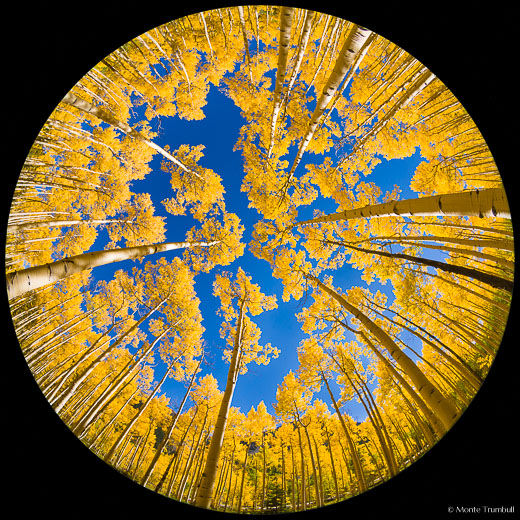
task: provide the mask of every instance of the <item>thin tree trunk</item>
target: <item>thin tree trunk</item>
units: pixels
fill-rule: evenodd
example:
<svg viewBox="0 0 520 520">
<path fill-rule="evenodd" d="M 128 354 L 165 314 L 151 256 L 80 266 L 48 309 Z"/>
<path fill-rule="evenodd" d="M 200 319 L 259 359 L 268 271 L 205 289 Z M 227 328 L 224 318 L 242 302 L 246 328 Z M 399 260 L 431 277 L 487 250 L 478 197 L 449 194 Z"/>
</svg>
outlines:
<svg viewBox="0 0 520 520">
<path fill-rule="evenodd" d="M 437 417 L 426 404 L 424 401 L 404 378 L 382 354 L 377 347 L 373 344 L 365 333 L 360 333 L 366 343 L 382 363 L 391 375 L 395 378 L 411 397 L 428 420 L 428 422 L 432 427 L 438 437 L 441 438 L 446 432 L 446 430 Z M 428 439 L 432 442 L 433 442 L 433 439 Z"/>
<path fill-rule="evenodd" d="M 494 274 L 469 267 L 453 264 L 449 264 L 438 260 L 434 260 L 401 253 L 390 253 L 385 251 L 360 248 L 346 243 L 329 241 L 331 242 L 363 253 L 386 257 L 386 258 L 407 260 L 414 263 L 431 267 L 453 274 L 471 278 L 497 289 L 501 289 L 506 291 L 512 293 L 514 285 L 513 279 L 512 281 Z"/>
<path fill-rule="evenodd" d="M 300 426 L 297 426 L 297 430 L 299 441 L 300 454 L 301 462 L 301 483 L 300 506 L 300 510 L 303 511 L 307 509 L 307 498 L 306 481 L 305 474 L 306 476 L 305 467 L 305 459 L 303 449 L 303 445 L 301 435 L 301 431 Z"/>
<path fill-rule="evenodd" d="M 195 505 L 206 509 L 210 507 L 218 464 L 219 459 L 227 422 L 228 414 L 237 380 L 239 368 L 239 357 L 241 349 L 244 313 L 245 297 L 242 302 L 238 319 L 233 351 L 228 374 L 226 387 L 224 392 L 209 449 L 205 467 L 195 501 Z"/>
<path fill-rule="evenodd" d="M 300 161 L 309 143 L 313 137 L 320 120 L 328 106 L 332 98 L 355 60 L 357 54 L 371 33 L 371 31 L 354 24 L 346 38 L 338 58 L 326 84 L 318 100 L 314 111 L 311 117 L 306 134 L 303 137 L 298 152 L 288 176 L 287 185 L 291 182 L 294 172 Z"/>
<path fill-rule="evenodd" d="M 324 284 L 317 278 L 312 275 L 306 275 L 307 278 L 315 282 L 319 288 L 334 299 L 345 309 L 359 320 L 363 326 L 373 334 L 407 375 L 415 386 L 419 394 L 430 408 L 436 413 L 446 429 L 450 428 L 458 417 L 458 413 L 449 402 L 425 376 L 422 372 L 415 364 L 399 347 L 384 330 L 359 310 L 351 304 L 342 296 L 338 293 Z"/>
<path fill-rule="evenodd" d="M 183 455 L 183 451 L 185 446 L 184 442 L 193 423 L 198 412 L 195 411 L 190 421 L 179 442 L 177 449 L 171 459 L 166 469 L 156 485 L 154 489 L 155 492 L 159 492 L 174 462 L 179 463 Z M 179 452 L 181 453 L 179 457 Z"/>
<path fill-rule="evenodd" d="M 337 474 L 335 466 L 334 460 L 331 443 L 331 438 L 329 433 L 327 429 L 324 429 L 325 432 L 327 436 L 327 445 L 329 453 L 334 484 L 335 487 L 336 501 L 339 501 L 339 492 Z"/>
<path fill-rule="evenodd" d="M 340 411 L 327 379 L 322 371 L 321 372 L 322 378 L 325 383 L 334 408 L 341 425 L 344 433 L 347 440 L 357 479 L 357 485 L 360 494 L 367 490 L 367 486 L 363 470 L 359 458 L 356 446 L 352 441 L 351 436 L 344 419 Z"/>
<path fill-rule="evenodd" d="M 131 366 L 135 359 L 130 359 L 125 366 L 118 374 L 111 383 L 92 404 L 76 426 L 73 429 L 74 432 L 80 439 L 89 426 L 96 416 L 103 412 L 117 396 L 117 394 L 129 383 L 125 383 L 126 377 L 138 368 L 139 364 L 147 358 L 161 339 L 170 329 L 165 329 L 152 343 L 140 357 L 133 367 Z"/>
<path fill-rule="evenodd" d="M 55 227 L 69 227 L 83 224 L 92 225 L 99 225 L 117 223 L 131 223 L 131 221 L 120 219 L 88 219 L 84 220 L 78 219 L 69 219 L 65 220 L 55 220 L 39 221 L 27 222 L 19 224 L 8 224 L 7 229 L 7 233 L 12 233 L 42 228 Z M 50 237 L 51 240 L 59 237 Z"/>
<path fill-rule="evenodd" d="M 168 367 L 165 373 L 160 381 L 156 385 L 153 391 L 147 398 L 143 404 L 135 415 L 130 421 L 114 443 L 104 458 L 105 461 L 109 462 L 115 452 L 122 441 L 142 415 L 159 391 L 174 366 L 174 361 Z"/>
<path fill-rule="evenodd" d="M 188 387 L 182 400 L 171 422 L 170 427 L 159 445 L 153 458 L 143 476 L 141 480 L 141 485 L 146 486 L 157 461 L 160 456 L 163 449 L 169 440 L 180 416 L 190 393 L 197 373 L 203 358 L 202 356 L 196 368 L 194 371 Z"/>
<path fill-rule="evenodd" d="M 311 440 L 308 432 L 308 428 L 304 425 L 304 429 L 306 436 L 308 444 L 312 470 L 313 472 L 313 478 L 316 497 L 316 502 L 317 508 L 323 506 L 320 493 L 318 485 L 318 479 L 316 469 L 317 471 L 316 463 L 313 451 L 312 446 Z"/>
<path fill-rule="evenodd" d="M 246 445 L 245 455 L 242 467 L 242 475 L 239 494 L 238 500 L 237 513 L 241 513 L 242 502 L 243 496 L 243 490 L 245 481 L 245 477 L 247 465 L 247 461 L 249 452 L 249 441 Z"/>
<path fill-rule="evenodd" d="M 103 108 L 94 105 L 69 91 L 62 101 L 88 114 L 96 117 L 106 123 L 117 128 L 126 134 L 144 143 L 187 172 L 194 173 L 168 152 L 158 145 L 148 139 L 139 132 L 131 127 L 126 123 L 119 120 Z"/>
<path fill-rule="evenodd" d="M 66 393 L 53 405 L 56 412 L 58 414 L 69 399 L 70 399 L 76 390 L 92 372 L 99 362 L 110 352 L 115 348 L 130 334 L 135 330 L 149 317 L 167 301 L 168 297 L 166 297 L 157 305 L 146 314 L 143 316 L 113 343 L 94 360 L 84 369 L 82 373 L 74 382 L 74 383 Z"/>
</svg>

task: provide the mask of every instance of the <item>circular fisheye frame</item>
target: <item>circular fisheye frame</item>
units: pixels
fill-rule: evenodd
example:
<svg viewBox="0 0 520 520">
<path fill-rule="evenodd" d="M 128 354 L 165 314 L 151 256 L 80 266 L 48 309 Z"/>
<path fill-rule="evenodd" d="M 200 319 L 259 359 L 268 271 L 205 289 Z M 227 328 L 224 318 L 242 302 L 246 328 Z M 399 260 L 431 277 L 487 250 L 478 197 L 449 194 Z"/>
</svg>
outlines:
<svg viewBox="0 0 520 520">
<path fill-rule="evenodd" d="M 23 356 L 46 400 L 75 436 L 104 462 L 138 484 L 178 502 L 226 513 L 267 514 L 302 512 L 349 500 L 393 478 L 436 445 L 462 416 L 483 384 L 501 343 L 510 308 L 513 287 L 514 243 L 509 204 L 499 171 L 481 132 L 454 94 L 427 67 L 403 49 L 364 26 L 320 12 L 290 7 L 256 5 L 228 7 L 200 12 L 160 25 L 122 45 L 90 69 L 59 102 L 38 134 L 18 176 L 10 208 L 6 240 L 6 278 L 10 312 Z"/>
</svg>

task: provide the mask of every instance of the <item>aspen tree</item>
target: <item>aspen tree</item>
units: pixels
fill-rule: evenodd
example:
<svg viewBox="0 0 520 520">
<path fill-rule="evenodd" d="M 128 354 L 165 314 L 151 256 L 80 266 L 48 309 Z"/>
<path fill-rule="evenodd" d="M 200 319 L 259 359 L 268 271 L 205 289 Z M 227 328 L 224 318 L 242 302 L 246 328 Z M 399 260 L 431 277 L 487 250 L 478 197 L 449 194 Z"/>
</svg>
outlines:
<svg viewBox="0 0 520 520">
<path fill-rule="evenodd" d="M 450 428 L 456 420 L 458 414 L 451 405 L 429 381 L 425 378 L 423 373 L 419 370 L 415 364 L 399 347 L 390 337 L 386 332 L 350 303 L 344 297 L 312 275 L 306 275 L 308 279 L 314 282 L 318 287 L 335 300 L 343 307 L 360 321 L 380 342 L 410 378 L 416 387 L 420 395 L 438 416 L 446 429 Z"/>
<path fill-rule="evenodd" d="M 268 156 L 270 155 L 274 143 L 276 126 L 279 112 L 281 107 L 282 95 L 282 89 L 286 71 L 288 51 L 290 46 L 290 40 L 292 23 L 294 15 L 294 8 L 282 7 L 280 14 L 280 26 L 278 59 L 275 88 L 273 95 L 273 109 L 271 117 L 271 123 L 270 138 L 268 150 Z"/>
<path fill-rule="evenodd" d="M 309 123 L 307 132 L 302 139 L 298 152 L 287 178 L 286 185 L 290 183 L 303 154 L 313 136 L 320 121 L 332 98 L 348 71 L 352 65 L 357 54 L 369 36 L 371 31 L 357 25 L 353 25 L 344 41 L 337 60 L 326 84 L 317 102 Z"/>
<path fill-rule="evenodd" d="M 298 222 L 292 225 L 297 226 L 352 219 L 397 216 L 474 216 L 482 218 L 487 217 L 510 218 L 510 211 L 504 188 L 500 187 L 458 193 L 454 193 L 387 202 L 344 211 L 307 220 Z"/>
<path fill-rule="evenodd" d="M 222 334 L 233 347 L 227 354 L 230 364 L 226 386 L 219 410 L 218 417 L 212 437 L 205 466 L 196 496 L 195 505 L 205 508 L 209 508 L 211 503 L 215 481 L 229 410 L 239 374 L 246 370 L 246 365 L 253 360 L 257 363 L 267 364 L 272 356 L 277 357 L 279 351 L 269 344 L 263 347 L 258 344 L 259 336 L 254 324 L 248 317 L 247 312 L 256 315 L 276 307 L 276 297 L 262 295 L 258 285 L 252 284 L 251 280 L 240 267 L 234 282 L 229 276 L 218 276 L 214 285 L 214 293 L 220 297 L 222 304 L 222 313 L 226 320 L 222 326 Z M 239 308 L 238 313 L 233 304 L 235 298 Z M 229 323 L 231 319 L 237 320 L 233 327 Z"/>
<path fill-rule="evenodd" d="M 120 261 L 139 258 L 145 256 L 162 252 L 193 247 L 210 247 L 216 245 L 217 241 L 211 242 L 167 242 L 160 244 L 146 245 L 94 252 L 90 252 L 56 261 L 52 263 L 28 268 L 8 274 L 7 279 L 8 295 L 10 299 L 18 296 L 28 291 L 60 280 L 83 270 Z"/>
</svg>

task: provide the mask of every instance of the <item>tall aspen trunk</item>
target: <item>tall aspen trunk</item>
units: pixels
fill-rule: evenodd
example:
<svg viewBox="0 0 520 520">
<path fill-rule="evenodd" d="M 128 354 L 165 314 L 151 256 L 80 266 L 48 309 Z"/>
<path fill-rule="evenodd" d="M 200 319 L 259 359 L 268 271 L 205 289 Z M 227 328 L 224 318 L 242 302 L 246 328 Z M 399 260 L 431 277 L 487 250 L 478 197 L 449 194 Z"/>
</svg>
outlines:
<svg viewBox="0 0 520 520">
<path fill-rule="evenodd" d="M 173 455 L 166 469 L 159 480 L 155 486 L 154 491 L 159 492 L 163 485 L 174 463 L 179 464 L 182 458 L 185 445 L 185 440 L 189 432 L 197 414 L 196 412 L 195 412 L 181 438 L 178 445 L 177 449 Z"/>
<path fill-rule="evenodd" d="M 241 513 L 243 494 L 247 464 L 248 457 L 249 451 L 249 443 L 247 443 L 246 446 L 245 455 L 242 467 L 242 474 L 239 493 L 237 509 L 237 513 Z"/>
<path fill-rule="evenodd" d="M 326 386 L 334 408 L 346 438 L 353 463 L 356 476 L 358 489 L 360 494 L 367 490 L 367 486 L 363 470 L 356 447 L 352 441 L 351 436 L 344 419 L 340 411 L 327 379 L 322 371 L 321 374 Z"/>
<path fill-rule="evenodd" d="M 56 412 L 59 413 L 68 400 L 72 397 L 74 393 L 77 389 L 92 372 L 99 362 L 110 352 L 115 348 L 130 334 L 135 330 L 149 317 L 155 313 L 167 300 L 167 298 L 165 298 L 157 305 L 146 314 L 143 316 L 122 335 L 95 359 L 83 370 L 82 374 L 78 377 L 74 383 L 64 395 L 59 398 L 53 406 Z"/>
<path fill-rule="evenodd" d="M 81 352 L 80 358 L 67 369 L 64 374 L 60 375 L 58 381 L 52 383 L 52 388 L 47 388 L 46 397 L 50 404 L 54 407 L 54 403 L 58 398 L 58 396 L 62 388 L 74 372 L 78 371 L 80 366 L 87 361 L 90 357 L 103 348 L 110 341 L 110 337 L 108 336 L 115 326 L 114 323 L 104 334 L 100 335 L 92 345 Z M 109 338 L 102 343 L 98 344 L 104 336 Z"/>
<path fill-rule="evenodd" d="M 398 466 L 394 451 L 393 443 L 388 431 L 388 429 L 381 415 L 379 408 L 376 403 L 371 392 L 366 383 L 357 371 L 355 369 L 355 372 L 361 388 L 366 397 L 366 401 L 371 409 L 374 418 L 374 422 L 381 434 L 381 439 L 385 442 L 381 444 L 382 449 L 386 452 L 388 460 L 389 460 L 394 474 L 398 473 Z"/>
<path fill-rule="evenodd" d="M 399 384 L 396 383 L 396 387 L 401 396 L 406 404 L 411 414 L 414 421 L 417 426 L 414 429 L 418 428 L 423 435 L 425 439 L 427 448 L 434 445 L 435 441 L 433 434 L 428 425 L 423 418 L 419 416 L 418 412 L 404 393 Z M 412 426 L 412 421 L 409 417 L 408 420 Z"/>
<path fill-rule="evenodd" d="M 136 364 L 132 367 L 133 360 L 129 361 L 112 382 L 101 394 L 89 408 L 78 423 L 73 429 L 74 433 L 81 438 L 81 434 L 84 433 L 96 416 L 100 414 L 116 397 L 120 390 L 126 386 L 126 380 L 127 376 L 136 370 L 141 362 L 147 358 L 161 339 L 171 328 L 168 328 L 163 331 L 152 343 L 140 357 Z"/>
<path fill-rule="evenodd" d="M 117 418 L 120 414 L 133 399 L 140 390 L 138 387 L 126 400 L 123 404 L 118 410 L 118 411 L 114 413 L 110 419 L 89 443 L 89 449 L 93 450 L 98 440 L 102 441 L 101 440 L 105 434 L 109 431 L 110 427 L 114 424 Z M 99 445 L 102 446 L 105 442 L 99 442 Z"/>
<path fill-rule="evenodd" d="M 286 474 L 285 458 L 284 453 L 284 445 L 282 441 L 281 446 L 281 467 L 282 489 L 282 511 L 285 510 L 286 504 L 287 485 Z"/>
<path fill-rule="evenodd" d="M 317 507 L 321 507 L 323 505 L 322 502 L 318 484 L 317 469 L 316 463 L 312 447 L 312 445 L 308 430 L 306 426 L 303 426 L 306 435 L 309 451 L 311 461 L 311 465 L 313 474 L 313 479 L 316 497 L 316 503 Z"/>
<path fill-rule="evenodd" d="M 262 432 L 263 457 L 263 462 L 262 485 L 262 496 L 261 511 L 264 511 L 265 507 L 266 487 L 266 449 L 267 449 L 266 445 L 265 436 L 264 432 Z"/>
<path fill-rule="evenodd" d="M 294 456 L 294 448 L 291 442 L 290 447 L 292 467 L 292 480 L 291 497 L 292 511 L 295 512 L 296 510 L 296 497 L 297 485 L 296 468 Z"/>
<path fill-rule="evenodd" d="M 172 369 L 173 369 L 174 364 L 172 361 L 169 365 L 165 373 L 160 381 L 156 385 L 154 389 L 151 393 L 147 398 L 144 403 L 139 410 L 135 415 L 130 421 L 114 443 L 107 453 L 104 458 L 105 461 L 109 462 L 112 457 L 120 444 L 136 423 L 139 419 L 144 413 L 147 408 L 159 391 Z"/>
<path fill-rule="evenodd" d="M 332 98 L 355 60 L 356 56 L 371 33 L 369 30 L 354 24 L 346 38 L 329 78 L 318 100 L 314 111 L 311 117 L 306 133 L 303 137 L 299 147 L 297 155 L 290 170 L 287 181 L 288 186 L 300 161 L 317 128 L 320 121 Z"/>
<path fill-rule="evenodd" d="M 171 437 L 181 413 L 190 393 L 203 357 L 202 357 L 194 371 L 188 387 L 182 400 L 172 420 L 167 432 L 157 448 L 153 458 L 150 463 L 141 480 L 141 485 L 145 486 L 148 482 L 156 463 L 160 456 L 162 451 Z"/>
<path fill-rule="evenodd" d="M 359 208 L 351 209 L 295 223 L 294 226 L 363 218 L 406 216 L 474 216 L 482 218 L 488 217 L 511 218 L 511 214 L 504 187 L 478 190 L 421 197 L 414 199 L 407 199 L 370 205 Z"/>
<path fill-rule="evenodd" d="M 210 507 L 220 454 L 226 427 L 229 410 L 238 376 L 239 368 L 239 356 L 241 349 L 244 313 L 245 297 L 242 301 L 235 336 L 234 346 L 229 369 L 225 391 L 221 402 L 217 419 L 207 456 L 205 468 L 203 472 L 200 485 L 195 500 L 195 505 L 206 509 Z"/>
<path fill-rule="evenodd" d="M 377 135 L 389 122 L 400 109 L 410 103 L 414 97 L 418 95 L 425 88 L 435 79 L 435 75 L 426 69 L 423 69 L 418 77 L 413 77 L 412 79 L 413 83 L 405 92 L 403 96 L 399 98 L 382 118 L 378 120 L 375 124 L 358 139 L 354 147 L 354 153 L 360 148 L 373 136 Z"/>
<path fill-rule="evenodd" d="M 303 24 L 299 46 L 295 61 L 289 82 L 287 87 L 286 98 L 285 103 L 287 103 L 292 87 L 295 81 L 300 69 L 301 64 L 303 60 L 310 36 L 312 23 L 314 19 L 315 13 L 311 11 L 306 11 Z"/>
<path fill-rule="evenodd" d="M 77 325 L 89 318 L 102 308 L 101 306 L 95 308 L 91 311 L 80 316 L 79 321 L 77 316 L 76 316 L 57 326 L 47 333 L 39 337 L 37 341 L 40 341 L 48 336 L 52 336 L 51 338 L 40 345 L 31 349 L 32 350 L 25 355 L 26 362 L 31 366 L 34 358 L 38 358 L 43 351 L 43 355 L 53 350 L 61 345 L 62 343 L 54 346 L 49 349 L 50 345 Z"/>
<path fill-rule="evenodd" d="M 247 32 L 245 24 L 244 13 L 243 8 L 240 4 L 237 8 L 238 10 L 241 29 L 242 37 L 243 37 L 245 54 L 246 55 L 249 72 L 250 82 L 253 83 L 252 71 L 251 64 L 251 58 L 249 50 L 249 44 L 247 36 Z"/>
<path fill-rule="evenodd" d="M 323 474 L 321 462 L 318 445 L 313 434 L 313 441 L 316 453 L 316 458 L 319 480 L 319 494 L 320 498 L 319 502 L 322 507 L 324 504 L 324 493 Z"/>
<path fill-rule="evenodd" d="M 126 123 L 115 118 L 111 113 L 100 107 L 96 106 L 81 98 L 69 91 L 62 101 L 76 108 L 81 111 L 94 116 L 106 123 L 117 128 L 126 134 L 144 143 L 187 172 L 194 173 L 177 159 L 157 144 L 152 142 L 139 132 L 131 127 Z"/>
<path fill-rule="evenodd" d="M 185 491 L 187 483 L 188 477 L 193 466 L 193 463 L 198 452 L 205 429 L 206 424 L 208 415 L 208 411 L 206 411 L 205 418 L 195 445 L 192 448 L 190 454 L 186 463 L 179 487 L 176 496 L 178 500 L 183 501 L 183 498 Z"/>
<path fill-rule="evenodd" d="M 233 463 L 234 459 L 235 447 L 234 447 L 230 463 L 230 467 L 229 480 L 228 482 L 226 496 L 223 511 L 225 512 L 227 508 L 229 501 L 232 486 L 233 478 Z"/>
<path fill-rule="evenodd" d="M 281 93 L 286 71 L 288 51 L 290 46 L 290 40 L 291 30 L 294 13 L 294 8 L 282 7 L 280 14 L 279 48 L 278 55 L 277 73 L 273 98 L 273 109 L 271 119 L 270 140 L 268 150 L 268 157 L 270 154 L 274 143 L 276 124 L 281 106 Z"/>
<path fill-rule="evenodd" d="M 362 336 L 365 342 L 376 355 L 383 364 L 389 373 L 395 378 L 411 397 L 428 420 L 428 422 L 432 427 L 438 437 L 441 438 L 446 432 L 446 430 L 435 414 L 432 411 L 425 403 L 424 401 L 404 378 L 382 354 L 370 340 L 365 333 L 361 333 Z"/>
<path fill-rule="evenodd" d="M 301 430 L 299 426 L 297 426 L 297 430 L 299 442 L 300 455 L 301 461 L 301 482 L 300 505 L 300 510 L 303 511 L 307 509 L 307 497 L 306 482 L 305 459 L 303 449 L 303 444 L 301 436 Z"/>
<path fill-rule="evenodd" d="M 311 275 L 306 275 L 306 277 L 315 282 L 319 288 L 335 300 L 352 315 L 358 319 L 365 328 L 373 334 L 411 380 L 419 394 L 426 403 L 436 414 L 442 422 L 445 428 L 448 429 L 453 425 L 458 416 L 458 413 L 448 400 L 444 398 L 438 390 L 426 377 L 423 373 L 416 365 L 400 348 L 384 330 L 359 310 L 351 304 L 342 296 L 335 291 L 324 284 L 317 278 Z"/>
<path fill-rule="evenodd" d="M 130 223 L 132 222 L 122 219 L 69 219 L 65 220 L 52 220 L 42 221 L 26 222 L 19 224 L 8 224 L 6 232 L 11 233 L 36 229 L 55 227 L 69 227 L 83 224 L 92 225 L 98 225 L 118 223 Z"/>
<path fill-rule="evenodd" d="M 397 469 L 391 446 L 388 445 L 388 440 L 379 421 L 378 420 L 371 402 L 365 392 L 363 392 L 365 397 L 364 399 L 357 386 L 345 370 L 344 373 L 348 380 L 352 388 L 358 397 L 365 410 L 379 442 L 382 453 L 382 458 L 385 461 L 390 477 L 396 476 Z M 363 391 L 362 385 L 360 384 L 361 391 Z"/>
<path fill-rule="evenodd" d="M 6 274 L 8 298 L 12 299 L 28 291 L 56 282 L 79 272 L 99 266 L 168 251 L 194 247 L 209 247 L 219 242 L 217 240 L 212 242 L 168 242 L 157 244 L 129 247 L 93 252 L 89 252 L 62 259 L 54 262 L 32 267 Z"/>
<path fill-rule="evenodd" d="M 329 453 L 334 484 L 335 487 L 336 501 L 339 501 L 339 491 L 337 475 L 332 449 L 331 442 L 331 438 L 329 432 L 325 428 L 325 432 L 327 436 L 327 445 Z"/>
<path fill-rule="evenodd" d="M 403 328 L 417 337 L 422 341 L 426 343 L 430 346 L 437 352 L 445 357 L 463 376 L 477 391 L 483 382 L 479 375 L 471 368 L 461 356 L 438 338 L 423 328 L 404 316 L 393 310 L 387 309 L 396 316 L 417 329 L 422 333 L 418 332 L 412 328 L 400 323 L 394 321 L 387 317 L 382 313 L 378 312 L 378 314 L 391 323 Z M 382 308 L 379 304 L 372 302 L 377 307 Z"/>
</svg>

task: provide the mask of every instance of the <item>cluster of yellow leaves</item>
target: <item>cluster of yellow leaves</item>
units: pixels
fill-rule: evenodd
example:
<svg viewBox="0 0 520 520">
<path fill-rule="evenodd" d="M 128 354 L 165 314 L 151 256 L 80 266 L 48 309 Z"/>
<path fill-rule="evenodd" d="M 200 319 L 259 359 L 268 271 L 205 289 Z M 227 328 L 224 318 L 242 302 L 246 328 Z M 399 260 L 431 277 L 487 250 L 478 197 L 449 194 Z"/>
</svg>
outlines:
<svg viewBox="0 0 520 520">
<path fill-rule="evenodd" d="M 186 241 L 191 242 L 198 242 L 215 243 L 209 247 L 187 248 L 184 252 L 183 256 L 186 261 L 194 271 L 199 271 L 208 272 L 216 265 L 225 266 L 231 264 L 234 260 L 242 255 L 244 251 L 245 245 L 241 242 L 244 230 L 239 218 L 236 214 L 226 212 L 222 217 L 222 221 L 215 217 L 208 218 L 203 222 L 201 226 L 196 226 L 187 232 L 186 237 Z"/>
<path fill-rule="evenodd" d="M 182 145 L 174 153 L 175 157 L 190 170 L 188 171 L 169 161 L 163 163 L 162 168 L 171 174 L 170 182 L 174 196 L 162 201 L 167 211 L 174 215 L 185 215 L 188 208 L 194 218 L 201 221 L 209 214 L 224 209 L 224 190 L 221 177 L 211 170 L 200 166 L 198 162 L 203 156 L 204 145 L 192 147 L 188 145 Z"/>
<path fill-rule="evenodd" d="M 217 274 L 213 286 L 213 294 L 220 298 L 221 304 L 219 312 L 224 319 L 221 326 L 220 335 L 226 340 L 228 347 L 224 352 L 225 359 L 230 360 L 236 340 L 240 325 L 240 373 L 245 373 L 247 364 L 254 360 L 257 364 L 267 365 L 272 358 L 277 358 L 280 350 L 270 344 L 260 346 L 261 329 L 252 321 L 247 314 L 255 316 L 277 307 L 276 296 L 267 296 L 262 293 L 258 284 L 252 283 L 251 277 L 247 275 L 243 269 L 239 267 L 234 281 L 230 273 Z M 243 314 L 241 324 L 237 321 Z"/>
</svg>

